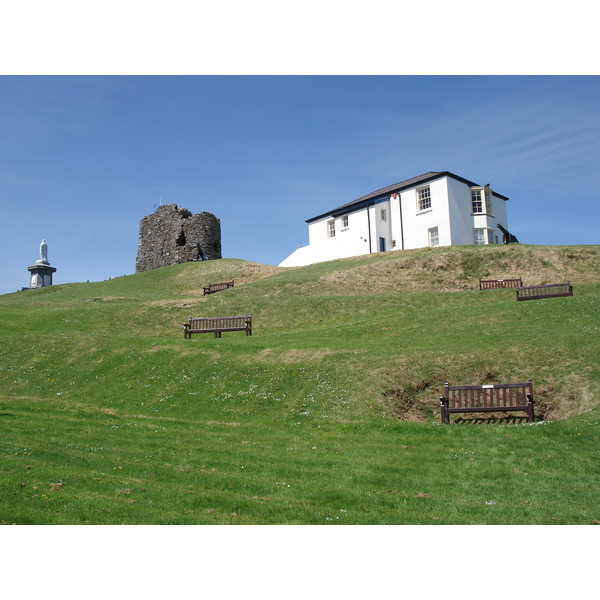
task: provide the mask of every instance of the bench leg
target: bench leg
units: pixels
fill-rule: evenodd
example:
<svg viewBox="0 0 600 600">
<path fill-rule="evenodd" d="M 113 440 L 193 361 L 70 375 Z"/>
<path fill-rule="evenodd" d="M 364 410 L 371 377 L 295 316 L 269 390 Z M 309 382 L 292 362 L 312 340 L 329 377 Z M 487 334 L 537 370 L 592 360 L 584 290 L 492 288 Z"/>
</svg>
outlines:
<svg viewBox="0 0 600 600">
<path fill-rule="evenodd" d="M 446 413 L 446 409 L 445 405 L 443 401 L 440 401 L 441 419 L 441 423 L 443 424 L 447 424 L 448 419 L 449 415 Z"/>
<path fill-rule="evenodd" d="M 532 402 L 529 402 L 526 409 L 528 416 L 528 422 L 530 422 L 530 423 L 534 422 L 534 406 Z"/>
</svg>

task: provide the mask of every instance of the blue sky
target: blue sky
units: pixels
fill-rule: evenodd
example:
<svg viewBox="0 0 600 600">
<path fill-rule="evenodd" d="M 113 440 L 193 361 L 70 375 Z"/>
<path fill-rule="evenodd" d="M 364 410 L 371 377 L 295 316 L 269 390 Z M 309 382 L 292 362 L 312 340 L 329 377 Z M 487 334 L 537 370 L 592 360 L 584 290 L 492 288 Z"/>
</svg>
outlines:
<svg viewBox="0 0 600 600">
<path fill-rule="evenodd" d="M 2 266 L 0 293 L 13 292 L 29 284 L 27 267 L 36 261 L 41 238 L 47 239 L 50 263 L 57 268 L 53 283 L 97 281 L 134 272 L 140 220 L 159 203 L 175 203 L 194 212 L 209 211 L 221 219 L 223 256 L 276 265 L 308 240 L 305 220 L 375 190 L 425 172 L 447 170 L 508 196 L 508 227 L 523 244 L 599 244 L 600 76 L 365 76 L 0 76 L 0 254 Z"/>
<path fill-rule="evenodd" d="M 212 3 L 173 0 L 168 4 L 128 0 L 32 2 L 1 5 L 0 11 L 0 294 L 14 292 L 29 283 L 28 267 L 37 259 L 40 240 L 46 238 L 57 283 L 105 279 L 134 272 L 140 220 L 162 199 L 196 212 L 209 211 L 221 218 L 224 256 L 275 265 L 308 240 L 305 220 L 380 188 L 431 170 L 448 170 L 508 196 L 508 227 L 525 244 L 598 244 L 600 133 L 597 26 L 592 3 L 573 0 L 565 11 L 534 0 L 506 0 L 502 5 L 457 1 L 347 3 L 340 0 L 306 0 L 300 4 L 270 0 Z M 329 572 L 348 574 L 360 555 L 362 577 L 346 577 L 354 590 L 392 589 L 397 583 L 397 552 L 388 552 L 398 535 L 383 528 L 357 534 L 369 552 L 356 555 L 356 545 L 345 543 L 331 553 L 332 539 L 321 530 L 300 528 L 271 546 L 287 550 L 268 557 L 276 560 L 277 591 L 297 575 L 296 555 L 310 566 L 301 579 L 314 587 L 310 573 L 325 563 Z M 48 530 L 48 543 L 62 542 L 57 566 L 46 555 L 35 567 L 60 569 L 65 555 L 85 574 L 88 564 L 103 564 L 101 527 L 81 554 L 82 539 Z M 178 569 L 191 555 L 182 536 L 184 554 L 155 555 L 155 544 L 139 544 L 129 558 L 144 557 L 137 569 L 151 568 L 147 593 L 183 585 L 171 577 L 157 582 L 157 575 Z M 418 586 L 429 573 L 429 563 L 420 559 L 430 545 L 445 548 L 439 529 L 433 541 L 420 530 L 402 531 L 407 549 L 426 543 L 402 572 L 403 582 Z M 245 556 L 244 586 L 257 581 L 265 592 L 262 564 L 270 546 L 260 546 L 257 563 Z M 572 548 L 587 548 L 581 528 L 560 561 L 578 565 L 589 556 Z M 231 561 L 219 560 L 228 549 L 201 557 L 212 572 L 227 576 Z M 461 541 L 449 532 L 448 550 L 471 549 L 473 539 L 461 532 Z M 535 534 L 533 557 L 543 556 L 549 541 Z M 38 529 L 34 545 L 19 532 L 12 546 L 41 547 Z M 517 584 L 539 594 L 542 581 L 523 578 Z M 479 545 L 488 543 L 488 530 L 473 528 Z M 18 574 L 24 563 L 16 560 L 10 566 Z M 531 548 L 532 534 L 518 540 Z M 307 536 L 297 552 L 298 532 Z M 394 568 L 380 569 L 393 557 Z M 132 548 L 129 536 L 121 546 Z"/>
</svg>

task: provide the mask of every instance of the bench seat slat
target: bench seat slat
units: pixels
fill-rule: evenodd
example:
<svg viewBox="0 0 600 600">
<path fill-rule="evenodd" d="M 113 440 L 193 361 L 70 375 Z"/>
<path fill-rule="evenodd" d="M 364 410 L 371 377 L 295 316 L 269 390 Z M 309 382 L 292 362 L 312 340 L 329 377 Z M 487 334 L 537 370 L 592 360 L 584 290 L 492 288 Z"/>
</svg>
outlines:
<svg viewBox="0 0 600 600">
<path fill-rule="evenodd" d="M 492 289 L 513 288 L 522 286 L 522 278 L 512 278 L 510 279 L 486 280 L 479 280 L 480 290 Z"/>
<path fill-rule="evenodd" d="M 479 412 L 525 411 L 529 418 L 529 422 L 533 422 L 534 418 L 533 409 L 533 392 L 532 379 L 525 383 L 449 386 L 448 382 L 444 384 L 444 395 L 440 397 L 441 418 L 443 423 L 449 423 L 449 417 L 451 413 Z"/>
<path fill-rule="evenodd" d="M 245 331 L 247 336 L 252 334 L 252 315 L 229 317 L 218 317 L 196 318 L 190 318 L 188 322 L 184 324 L 184 338 L 190 338 L 192 333 L 203 333 L 214 332 L 216 337 L 220 337 L 221 332 L 241 331 Z"/>
<path fill-rule="evenodd" d="M 209 284 L 209 286 L 203 288 L 203 295 L 207 295 L 233 287 L 234 287 L 234 282 L 233 280 L 229 282 L 220 283 L 216 284 Z"/>
<path fill-rule="evenodd" d="M 573 296 L 572 284 L 569 282 L 564 283 L 540 285 L 538 286 L 533 286 L 517 287 L 516 289 L 517 301 L 548 298 L 554 297 Z"/>
</svg>

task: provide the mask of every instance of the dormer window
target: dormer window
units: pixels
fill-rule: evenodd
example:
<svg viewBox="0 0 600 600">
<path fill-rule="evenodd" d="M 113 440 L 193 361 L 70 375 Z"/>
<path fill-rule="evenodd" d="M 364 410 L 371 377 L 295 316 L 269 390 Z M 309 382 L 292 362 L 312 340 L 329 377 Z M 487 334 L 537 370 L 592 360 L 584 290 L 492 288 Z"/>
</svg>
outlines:
<svg viewBox="0 0 600 600">
<path fill-rule="evenodd" d="M 493 215 L 492 194 L 491 190 L 485 187 L 480 187 L 476 188 L 471 188 L 471 192 L 472 214 L 484 214 Z"/>
</svg>

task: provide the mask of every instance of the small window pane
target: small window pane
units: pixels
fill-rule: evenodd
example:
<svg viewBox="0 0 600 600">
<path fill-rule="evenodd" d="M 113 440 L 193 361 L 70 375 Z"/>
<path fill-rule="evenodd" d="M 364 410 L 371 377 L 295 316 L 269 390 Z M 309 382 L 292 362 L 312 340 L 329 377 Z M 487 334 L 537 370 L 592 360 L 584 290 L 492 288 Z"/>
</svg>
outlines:
<svg viewBox="0 0 600 600">
<path fill-rule="evenodd" d="M 487 190 L 485 191 L 486 209 L 486 213 L 492 215 L 493 213 L 492 199 L 492 195 L 491 191 Z"/>
<path fill-rule="evenodd" d="M 420 211 L 425 210 L 431 207 L 431 202 L 430 187 L 428 186 L 417 190 L 418 198 L 418 210 Z"/>
<path fill-rule="evenodd" d="M 431 247 L 435 247 L 439 246 L 439 231 L 437 227 L 429 230 L 429 244 Z"/>
<path fill-rule="evenodd" d="M 472 213 L 483 213 L 483 204 L 481 194 L 481 190 L 472 190 L 471 194 L 472 200 Z"/>
</svg>

